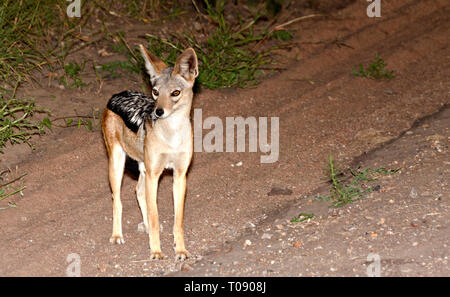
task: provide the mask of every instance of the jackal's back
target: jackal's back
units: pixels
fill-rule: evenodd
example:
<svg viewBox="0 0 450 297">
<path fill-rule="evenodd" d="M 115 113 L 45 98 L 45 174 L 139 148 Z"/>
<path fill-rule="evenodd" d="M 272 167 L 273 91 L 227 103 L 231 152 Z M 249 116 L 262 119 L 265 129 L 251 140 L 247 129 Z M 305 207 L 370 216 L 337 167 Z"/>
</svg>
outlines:
<svg viewBox="0 0 450 297">
<path fill-rule="evenodd" d="M 109 101 L 108 100 L 107 108 L 115 113 L 121 117 L 127 127 L 132 131 L 136 133 L 141 125 L 147 120 L 151 119 L 153 111 L 155 107 L 155 100 L 142 93 L 128 90 L 117 94 L 113 95 Z"/>
</svg>

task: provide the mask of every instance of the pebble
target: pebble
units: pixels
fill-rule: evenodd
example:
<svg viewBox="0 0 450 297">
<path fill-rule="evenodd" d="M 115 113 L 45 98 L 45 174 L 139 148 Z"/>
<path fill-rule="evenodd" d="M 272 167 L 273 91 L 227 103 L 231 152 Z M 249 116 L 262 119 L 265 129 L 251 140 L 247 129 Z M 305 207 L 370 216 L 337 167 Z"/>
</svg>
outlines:
<svg viewBox="0 0 450 297">
<path fill-rule="evenodd" d="M 188 272 L 193 270 L 193 267 L 186 263 L 182 263 L 181 265 L 181 269 L 180 270 L 184 272 Z"/>
<path fill-rule="evenodd" d="M 261 238 L 262 239 L 271 239 L 272 238 L 272 234 L 267 233 L 263 233 L 263 234 Z"/>
<path fill-rule="evenodd" d="M 247 222 L 247 226 L 251 228 L 255 228 L 257 226 L 251 222 Z"/>
<path fill-rule="evenodd" d="M 193 25 L 194 25 L 194 29 L 197 31 L 201 31 L 202 27 L 200 23 L 198 22 L 194 22 Z"/>
<path fill-rule="evenodd" d="M 293 247 L 296 248 L 300 247 L 301 245 L 302 247 L 302 242 L 301 241 L 297 241 L 293 243 Z"/>
<path fill-rule="evenodd" d="M 145 226 L 143 222 L 142 222 L 138 224 L 137 229 L 138 232 L 142 233 L 146 232 Z"/>
<path fill-rule="evenodd" d="M 414 189 L 416 188 L 411 188 L 411 190 L 409 196 L 409 197 L 413 199 L 417 198 L 418 195 L 416 190 Z"/>
</svg>

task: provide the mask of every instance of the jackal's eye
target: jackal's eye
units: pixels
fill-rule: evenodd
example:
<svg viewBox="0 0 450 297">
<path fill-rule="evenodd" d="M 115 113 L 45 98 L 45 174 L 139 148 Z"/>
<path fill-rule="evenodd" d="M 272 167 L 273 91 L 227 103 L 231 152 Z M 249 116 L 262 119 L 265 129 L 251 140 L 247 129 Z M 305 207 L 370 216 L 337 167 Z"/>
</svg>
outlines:
<svg viewBox="0 0 450 297">
<path fill-rule="evenodd" d="M 176 90 L 172 92 L 171 95 L 171 96 L 175 97 L 180 95 L 181 91 L 180 90 Z"/>
<path fill-rule="evenodd" d="M 152 91 L 152 92 L 154 96 L 158 96 L 159 95 L 159 91 L 157 89 L 153 88 Z"/>
</svg>

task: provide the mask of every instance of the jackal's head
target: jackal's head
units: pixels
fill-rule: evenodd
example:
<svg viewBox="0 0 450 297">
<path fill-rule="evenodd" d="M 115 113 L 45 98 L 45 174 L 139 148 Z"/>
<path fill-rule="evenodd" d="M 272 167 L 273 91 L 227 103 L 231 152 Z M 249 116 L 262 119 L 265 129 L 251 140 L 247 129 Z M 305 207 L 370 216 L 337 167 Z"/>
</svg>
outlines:
<svg viewBox="0 0 450 297">
<path fill-rule="evenodd" d="M 149 74 L 152 87 L 152 96 L 156 101 L 156 105 L 154 113 L 157 118 L 165 118 L 177 110 L 184 110 L 189 113 L 193 96 L 193 87 L 195 79 L 198 75 L 198 61 L 195 51 L 191 48 L 186 49 L 177 59 L 174 67 L 169 67 L 157 57 L 149 52 L 141 45 L 139 47 L 144 60 L 147 73 Z"/>
</svg>

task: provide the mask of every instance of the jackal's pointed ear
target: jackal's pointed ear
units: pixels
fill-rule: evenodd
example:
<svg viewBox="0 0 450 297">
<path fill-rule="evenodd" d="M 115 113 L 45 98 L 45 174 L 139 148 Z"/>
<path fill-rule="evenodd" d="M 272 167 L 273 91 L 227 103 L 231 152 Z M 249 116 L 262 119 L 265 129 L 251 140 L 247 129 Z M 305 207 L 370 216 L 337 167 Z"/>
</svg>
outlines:
<svg viewBox="0 0 450 297">
<path fill-rule="evenodd" d="M 146 48 L 141 44 L 140 43 L 139 48 L 145 63 L 145 67 L 147 71 L 147 72 L 150 76 L 150 80 L 153 82 L 156 77 L 160 75 L 162 70 L 168 66 L 164 63 L 164 62 L 154 55 L 146 50 Z"/>
<path fill-rule="evenodd" d="M 178 57 L 174 66 L 173 74 L 178 74 L 180 75 L 188 81 L 193 82 L 198 75 L 198 62 L 197 57 L 195 52 L 193 48 L 188 48 Z"/>
</svg>

